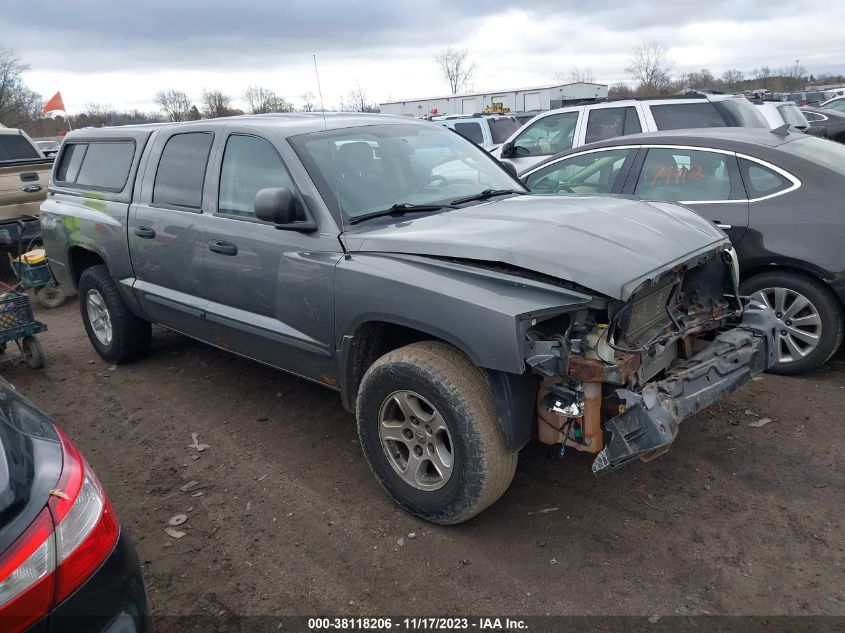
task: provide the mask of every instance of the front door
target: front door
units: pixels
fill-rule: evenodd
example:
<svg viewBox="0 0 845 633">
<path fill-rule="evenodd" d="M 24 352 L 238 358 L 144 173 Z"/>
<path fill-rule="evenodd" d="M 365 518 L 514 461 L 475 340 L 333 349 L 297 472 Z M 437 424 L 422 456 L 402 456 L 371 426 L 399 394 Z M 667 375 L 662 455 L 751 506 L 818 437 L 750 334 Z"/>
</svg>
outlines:
<svg viewBox="0 0 845 633">
<path fill-rule="evenodd" d="M 214 139 L 213 133 L 204 130 L 163 134 L 156 138 L 146 167 L 139 201 L 130 212 L 128 231 L 129 248 L 135 275 L 133 286 L 140 302 L 153 321 L 203 340 L 209 340 L 211 331 L 203 317 L 206 303 L 203 264 L 205 253 L 202 207 L 207 168 Z"/>
<path fill-rule="evenodd" d="M 215 199 L 206 211 L 205 278 L 208 299 L 207 316 L 217 345 L 297 374 L 313 378 L 332 375 L 331 363 L 334 337 L 334 268 L 343 251 L 335 235 L 277 229 L 274 225 L 254 218 L 254 199 L 259 190 L 266 188 L 285 187 L 293 191 L 299 205 L 304 203 L 276 146 L 249 127 L 228 126 L 224 150 L 215 162 L 214 173 L 220 177 Z"/>
<path fill-rule="evenodd" d="M 738 245 L 745 235 L 749 220 L 748 200 L 738 170 L 736 157 L 733 153 L 719 150 L 684 147 L 651 147 L 640 150 L 646 154 L 641 156 L 628 178 L 624 191 L 644 198 L 677 202 L 691 208 L 716 224 L 725 231 L 734 245 Z"/>
</svg>

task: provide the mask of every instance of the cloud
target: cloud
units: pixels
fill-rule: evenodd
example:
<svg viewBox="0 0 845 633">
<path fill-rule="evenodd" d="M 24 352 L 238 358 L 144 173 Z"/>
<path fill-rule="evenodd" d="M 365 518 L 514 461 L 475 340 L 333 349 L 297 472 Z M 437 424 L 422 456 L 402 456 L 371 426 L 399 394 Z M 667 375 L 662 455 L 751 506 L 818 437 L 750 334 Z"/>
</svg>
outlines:
<svg viewBox="0 0 845 633">
<path fill-rule="evenodd" d="M 445 46 L 467 47 L 477 64 L 473 85 L 480 90 L 548 84 L 556 73 L 589 66 L 598 80 L 610 82 L 625 79 L 628 52 L 641 41 L 658 40 L 669 46 L 679 72 L 708 67 L 718 74 L 728 67 L 749 71 L 758 66 L 783 67 L 798 59 L 813 72 L 836 70 L 845 56 L 839 25 L 845 21 L 845 4 L 806 0 L 774 0 L 764 5 L 757 0 L 681 0 L 632 3 L 628 0 L 577 3 L 546 0 L 518 3 L 508 0 L 428 0 L 424 2 L 373 0 L 358 3 L 322 0 L 245 0 L 223 3 L 210 0 L 138 0 L 132 3 L 77 0 L 70 2 L 32 0 L 11 3 L 3 12 L 3 46 L 14 48 L 32 67 L 33 88 L 51 94 L 59 85 L 81 105 L 91 102 L 151 105 L 152 97 L 159 88 L 182 88 L 196 100 L 203 87 L 221 87 L 236 97 L 249 84 L 269 85 L 290 99 L 315 89 L 312 54 L 318 53 L 326 103 L 336 105 L 359 82 L 374 101 L 440 94 L 446 86 L 431 58 Z"/>
</svg>

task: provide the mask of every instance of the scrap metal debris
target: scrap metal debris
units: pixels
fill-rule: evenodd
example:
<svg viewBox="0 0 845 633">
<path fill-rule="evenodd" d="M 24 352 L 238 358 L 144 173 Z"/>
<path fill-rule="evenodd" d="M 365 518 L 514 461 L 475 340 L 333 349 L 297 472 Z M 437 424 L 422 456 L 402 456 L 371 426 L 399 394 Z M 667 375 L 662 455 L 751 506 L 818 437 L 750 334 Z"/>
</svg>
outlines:
<svg viewBox="0 0 845 633">
<path fill-rule="evenodd" d="M 178 526 L 184 524 L 188 519 L 187 515 L 183 514 L 176 514 L 169 519 L 168 522 L 170 526 Z"/>
<path fill-rule="evenodd" d="M 190 444 L 186 447 L 195 449 L 198 452 L 202 452 L 211 447 L 209 444 L 199 443 L 199 434 L 195 433 L 191 433 L 192 440 L 192 444 Z"/>
<path fill-rule="evenodd" d="M 546 508 L 540 510 L 532 511 L 527 512 L 527 516 L 537 515 L 542 514 L 546 514 L 558 511 L 560 509 L 557 507 L 552 507 Z"/>
<path fill-rule="evenodd" d="M 772 422 L 772 418 L 761 418 L 757 420 L 748 424 L 748 426 L 756 428 L 762 427 L 771 422 Z"/>
<path fill-rule="evenodd" d="M 171 527 L 164 528 L 165 533 L 175 539 L 180 539 L 187 535 L 186 533 L 175 529 Z"/>
<path fill-rule="evenodd" d="M 180 487 L 180 491 L 185 492 L 186 492 L 197 486 L 200 482 L 196 480 L 192 480 Z"/>
</svg>

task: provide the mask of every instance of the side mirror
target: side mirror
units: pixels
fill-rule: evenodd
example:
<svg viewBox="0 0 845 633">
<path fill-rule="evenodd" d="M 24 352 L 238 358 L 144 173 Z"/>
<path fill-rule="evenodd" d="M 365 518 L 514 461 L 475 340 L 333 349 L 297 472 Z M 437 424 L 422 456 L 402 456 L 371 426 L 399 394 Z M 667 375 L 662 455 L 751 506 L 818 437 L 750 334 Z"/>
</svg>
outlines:
<svg viewBox="0 0 845 633">
<path fill-rule="evenodd" d="M 501 152 L 501 158 L 509 158 L 514 156 L 514 147 L 513 142 L 507 142 L 502 145 Z"/>
<path fill-rule="evenodd" d="M 513 164 L 508 162 L 502 161 L 501 163 L 503 168 L 509 172 L 514 178 L 518 178 L 518 173 L 516 168 Z"/>
<path fill-rule="evenodd" d="M 290 189 L 283 187 L 278 188 L 269 188 L 261 189 L 256 195 L 254 201 L 254 209 L 256 218 L 260 220 L 277 224 L 288 224 L 296 220 L 295 205 L 293 194 Z"/>
</svg>

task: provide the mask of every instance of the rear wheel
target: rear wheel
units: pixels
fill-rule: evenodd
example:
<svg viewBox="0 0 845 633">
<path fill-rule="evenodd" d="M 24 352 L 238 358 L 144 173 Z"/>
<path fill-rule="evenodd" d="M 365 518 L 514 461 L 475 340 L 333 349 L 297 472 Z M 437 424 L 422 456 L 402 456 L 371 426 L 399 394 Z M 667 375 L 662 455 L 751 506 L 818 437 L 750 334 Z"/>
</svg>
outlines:
<svg viewBox="0 0 845 633">
<path fill-rule="evenodd" d="M 751 297 L 747 310 L 765 310 L 772 314 L 777 324 L 775 336 L 776 346 L 776 362 L 769 372 L 792 375 L 816 369 L 828 361 L 841 344 L 843 336 L 843 318 L 841 306 L 832 293 L 819 282 L 801 274 L 789 272 L 766 272 L 752 277 L 741 283 L 740 293 Z"/>
<path fill-rule="evenodd" d="M 488 384 L 481 370 L 459 351 L 443 343 L 430 341 L 412 344 L 389 353 L 377 360 L 366 372 L 360 386 L 357 402 L 358 431 L 364 453 L 375 475 L 388 494 L 407 511 L 434 523 L 455 524 L 471 518 L 496 501 L 507 489 L 515 471 L 518 456 L 510 451 L 498 422 Z"/>
<path fill-rule="evenodd" d="M 79 288 L 80 311 L 85 328 L 91 342 L 98 354 L 107 361 L 118 364 L 130 361 L 146 352 L 149 348 L 151 335 L 150 323 L 135 316 L 125 304 L 106 266 L 98 265 L 87 268 L 80 277 Z"/>
</svg>

